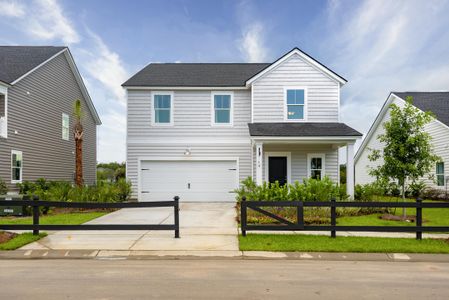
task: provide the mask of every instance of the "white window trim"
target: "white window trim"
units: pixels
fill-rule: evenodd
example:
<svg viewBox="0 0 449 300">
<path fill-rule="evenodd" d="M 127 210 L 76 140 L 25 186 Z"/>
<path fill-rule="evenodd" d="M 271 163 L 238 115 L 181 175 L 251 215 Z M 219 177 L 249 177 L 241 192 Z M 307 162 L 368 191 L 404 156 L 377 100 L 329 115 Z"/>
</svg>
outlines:
<svg viewBox="0 0 449 300">
<path fill-rule="evenodd" d="M 435 172 L 436 182 L 436 186 L 442 187 L 446 186 L 446 182 L 445 169 L 445 165 L 444 161 L 439 161 L 441 162 L 437 162 L 435 166 Z M 443 163 L 443 173 L 437 173 L 437 164 L 439 163 Z M 441 175 L 443 176 L 443 185 L 438 185 L 438 176 L 442 176 Z"/>
<path fill-rule="evenodd" d="M 264 155 L 264 162 L 265 166 L 264 171 L 265 172 L 264 181 L 268 182 L 269 180 L 269 157 L 286 157 L 287 159 L 287 183 L 290 184 L 292 183 L 291 176 L 291 152 L 279 152 L 275 151 L 277 152 L 265 152 Z"/>
<path fill-rule="evenodd" d="M 234 102 L 234 92 L 232 91 L 215 91 L 211 92 L 211 126 L 218 127 L 231 127 L 233 126 L 233 122 Z M 228 123 L 216 123 L 215 120 L 215 115 L 214 96 L 217 95 L 229 95 L 230 97 L 230 122 Z"/>
<path fill-rule="evenodd" d="M 321 177 L 322 179 L 325 175 L 326 177 L 325 164 L 325 154 L 323 153 L 308 153 L 307 156 L 307 177 L 310 178 L 311 176 L 311 159 L 314 158 L 321 158 L 322 160 L 322 167 L 321 171 L 322 171 Z"/>
<path fill-rule="evenodd" d="M 174 92 L 172 91 L 152 91 L 151 94 L 151 125 L 154 126 L 162 126 L 160 127 L 169 126 L 174 126 L 174 118 L 173 120 L 174 114 Z M 170 97 L 170 122 L 168 123 L 156 123 L 155 120 L 155 103 L 154 99 L 155 95 L 169 95 Z"/>
<path fill-rule="evenodd" d="M 15 150 L 11 150 L 10 162 L 11 172 L 11 183 L 22 183 L 23 179 L 23 155 L 22 151 Z M 12 168 L 13 170 L 12 159 L 12 155 L 15 154 L 17 155 L 20 154 L 22 158 L 22 160 L 20 170 L 20 180 L 13 180 L 13 175 Z"/>
<path fill-rule="evenodd" d="M 70 116 L 68 114 L 64 113 L 62 113 L 62 139 L 68 141 L 70 140 Z M 67 134 L 67 138 L 64 137 L 64 128 L 65 130 L 64 123 L 64 117 L 67 117 L 68 121 Z"/>
<path fill-rule="evenodd" d="M 308 92 L 307 87 L 301 86 L 285 86 L 284 89 L 283 103 L 284 115 L 284 121 L 287 122 L 307 122 L 308 114 Z M 287 93 L 287 90 L 304 90 L 304 118 L 302 119 L 288 119 Z"/>
<path fill-rule="evenodd" d="M 5 134 L 0 136 L 6 139 L 8 138 L 8 88 L 2 85 L 0 85 L 0 94 L 3 94 L 5 103 L 4 105 L 5 113 L 4 119 L 6 124 L 5 125 Z"/>
</svg>

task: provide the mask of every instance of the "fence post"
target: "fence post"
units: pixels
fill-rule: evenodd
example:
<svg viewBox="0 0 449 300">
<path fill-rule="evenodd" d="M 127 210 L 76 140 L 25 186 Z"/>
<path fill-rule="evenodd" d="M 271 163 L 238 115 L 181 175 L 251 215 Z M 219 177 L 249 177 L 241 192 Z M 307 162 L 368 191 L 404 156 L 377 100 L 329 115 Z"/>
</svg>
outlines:
<svg viewBox="0 0 449 300">
<path fill-rule="evenodd" d="M 174 213 L 175 231 L 175 238 L 179 238 L 180 237 L 179 232 L 179 196 L 175 196 L 174 199 Z"/>
<path fill-rule="evenodd" d="M 35 203 L 36 204 L 32 207 L 33 213 L 33 225 L 39 225 L 39 217 L 40 213 L 39 204 L 39 197 L 35 195 L 34 197 L 33 195 L 33 200 Z M 37 229 L 33 229 L 33 235 L 39 235 L 39 230 Z"/>
<path fill-rule="evenodd" d="M 331 225 L 332 227 L 336 226 L 336 205 L 335 207 L 336 200 L 337 199 L 333 198 L 331 200 Z M 336 231 L 334 227 L 331 231 L 331 236 L 332 238 L 336 238 Z"/>
<path fill-rule="evenodd" d="M 246 236 L 247 215 L 246 197 L 244 196 L 242 197 L 241 206 L 241 226 L 242 236 Z"/>
<path fill-rule="evenodd" d="M 417 198 L 416 200 L 417 204 L 416 213 L 416 225 L 417 227 L 421 227 L 422 225 L 422 200 L 421 198 Z M 420 230 L 416 232 L 416 239 L 418 240 L 422 240 L 422 231 Z"/>
<path fill-rule="evenodd" d="M 304 227 L 304 211 L 303 202 L 301 201 L 299 201 L 297 207 L 297 224 L 302 230 Z"/>
</svg>

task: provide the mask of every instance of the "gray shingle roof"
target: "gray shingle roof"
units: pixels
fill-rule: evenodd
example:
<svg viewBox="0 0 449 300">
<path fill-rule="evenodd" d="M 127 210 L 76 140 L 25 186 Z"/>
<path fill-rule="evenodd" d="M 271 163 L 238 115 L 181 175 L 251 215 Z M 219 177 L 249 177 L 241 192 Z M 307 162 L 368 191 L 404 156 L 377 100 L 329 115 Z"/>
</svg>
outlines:
<svg viewBox="0 0 449 300">
<path fill-rule="evenodd" d="M 245 86 L 245 82 L 250 78 L 270 65 L 267 63 L 151 63 L 124 83 L 123 86 L 158 86 L 171 87 L 175 86 L 194 87 L 218 87 L 241 86 Z"/>
<path fill-rule="evenodd" d="M 401 98 L 405 100 L 407 96 L 413 96 L 413 105 L 415 106 L 423 111 L 429 111 L 433 112 L 438 120 L 445 124 L 449 126 L 449 92 L 391 92 Z"/>
<path fill-rule="evenodd" d="M 66 48 L 67 47 L 41 46 L 0 46 L 0 81 L 10 84 L 16 80 L 57 53 Z"/>
<path fill-rule="evenodd" d="M 361 133 L 343 123 L 327 123 L 306 122 L 302 123 L 248 123 L 250 136 L 274 136 L 297 137 L 329 136 L 362 136 Z"/>
</svg>

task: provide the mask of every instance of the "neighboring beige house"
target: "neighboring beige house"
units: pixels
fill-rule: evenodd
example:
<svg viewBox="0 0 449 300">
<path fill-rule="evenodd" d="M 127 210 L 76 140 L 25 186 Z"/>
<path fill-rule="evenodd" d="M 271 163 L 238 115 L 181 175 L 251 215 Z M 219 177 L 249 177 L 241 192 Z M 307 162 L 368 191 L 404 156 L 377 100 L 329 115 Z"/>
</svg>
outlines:
<svg viewBox="0 0 449 300">
<path fill-rule="evenodd" d="M 370 149 L 375 149 L 382 150 L 383 146 L 376 137 L 384 131 L 382 124 L 386 121 L 390 119 L 390 105 L 393 103 L 403 108 L 407 96 L 412 96 L 414 106 L 423 111 L 429 111 L 433 112 L 436 118 L 430 123 L 425 126 L 425 130 L 431 135 L 434 152 L 443 159 L 441 162 L 437 162 L 432 171 L 421 179 L 425 181 L 428 186 L 435 189 L 446 190 L 448 169 L 449 155 L 449 92 L 391 92 L 362 143 L 355 156 L 355 180 L 356 184 L 364 184 L 373 182 L 376 179 L 369 175 L 369 169 L 380 164 L 382 160 L 374 162 L 369 161 L 368 156 L 370 153 Z"/>
<path fill-rule="evenodd" d="M 72 127 L 74 123 L 73 112 L 74 100 L 81 99 L 84 113 L 82 122 L 85 130 L 83 145 L 83 165 L 85 182 L 93 185 L 96 181 L 96 155 L 97 127 L 101 122 L 71 55 L 68 47 L 36 46 L 0 46 L 0 176 L 12 190 L 16 189 L 16 184 L 25 181 L 33 181 L 39 178 L 51 180 L 73 181 L 75 168 L 74 141 L 72 131 Z"/>
<path fill-rule="evenodd" d="M 167 200 L 178 194 L 183 201 L 235 201 L 233 190 L 239 186 L 239 181 L 253 175 L 259 185 L 264 181 L 286 183 L 301 181 L 305 178 L 328 176 L 337 182 L 339 178 L 338 149 L 345 146 L 348 163 L 348 194 L 352 196 L 354 191 L 353 160 L 354 143 L 362 134 L 340 122 L 340 91 L 346 80 L 299 49 L 295 48 L 272 63 L 151 63 L 123 84 L 127 92 L 127 176 L 133 184 L 133 196 L 142 201 Z"/>
</svg>

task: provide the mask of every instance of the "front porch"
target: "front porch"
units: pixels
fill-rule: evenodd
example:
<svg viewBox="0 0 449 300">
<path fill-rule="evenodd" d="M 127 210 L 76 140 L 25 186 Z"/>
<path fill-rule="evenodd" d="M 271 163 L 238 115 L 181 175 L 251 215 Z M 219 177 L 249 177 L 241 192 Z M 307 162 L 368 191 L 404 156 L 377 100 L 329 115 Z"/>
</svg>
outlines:
<svg viewBox="0 0 449 300">
<path fill-rule="evenodd" d="M 253 150 L 253 175 L 257 184 L 261 184 L 265 181 L 270 182 L 278 181 L 282 184 L 288 183 L 301 182 L 306 178 L 313 178 L 320 179 L 326 176 L 339 184 L 339 149 L 345 146 L 345 158 L 347 166 L 347 193 L 352 200 L 354 196 L 354 143 L 362 134 L 341 123 L 254 123 L 249 124 Z"/>
</svg>

